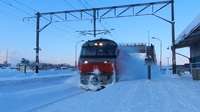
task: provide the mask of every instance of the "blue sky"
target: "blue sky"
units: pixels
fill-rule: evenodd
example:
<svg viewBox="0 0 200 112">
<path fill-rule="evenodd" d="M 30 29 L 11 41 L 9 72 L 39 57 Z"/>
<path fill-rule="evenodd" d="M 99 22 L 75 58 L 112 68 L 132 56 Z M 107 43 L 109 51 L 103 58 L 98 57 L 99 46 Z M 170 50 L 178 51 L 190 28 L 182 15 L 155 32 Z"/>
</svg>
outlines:
<svg viewBox="0 0 200 112">
<path fill-rule="evenodd" d="M 33 50 L 36 46 L 36 25 L 35 20 L 27 20 L 23 21 L 23 17 L 29 17 L 34 16 L 37 11 L 42 13 L 47 12 L 64 11 L 77 9 L 94 8 L 102 7 L 123 5 L 141 3 L 161 1 L 159 0 L 31 0 L 0 0 L 0 19 L 1 17 L 0 26 L 0 39 L 1 37 L 0 46 L 0 63 L 3 63 L 6 59 L 6 52 L 8 48 L 8 62 L 14 64 L 15 64 L 21 61 L 21 58 L 26 58 L 31 61 L 35 61 L 35 50 Z M 162 40 L 163 46 L 163 54 L 162 58 L 163 64 L 167 64 L 167 57 L 171 57 L 171 50 L 166 50 L 167 47 L 171 46 L 171 25 L 164 21 L 153 16 L 142 16 L 138 17 L 121 18 L 111 19 L 106 19 L 103 21 L 97 21 L 97 29 L 101 30 L 102 29 L 116 29 L 108 35 L 99 35 L 95 38 L 99 38 L 101 37 L 111 39 L 119 43 L 148 43 L 148 31 L 150 36 L 151 37 L 156 37 Z M 59 64 L 60 63 L 68 63 L 73 65 L 75 58 L 75 48 L 76 42 L 81 40 L 85 40 L 96 39 L 91 36 L 81 36 L 77 31 L 88 30 L 92 30 L 93 26 L 91 21 L 79 21 L 77 22 L 71 22 L 53 23 L 43 30 L 40 34 L 40 48 L 42 49 L 40 52 L 40 62 L 53 63 Z M 175 0 L 175 33 L 176 37 L 180 34 L 191 21 L 200 13 L 199 0 Z M 159 14 L 170 20 L 170 4 L 169 6 L 160 11 Z M 156 49 L 157 56 L 159 59 L 160 44 L 158 40 L 153 40 L 151 39 L 150 42 L 155 45 Z M 183 57 L 177 56 L 177 64 L 183 64 L 189 61 Z M 189 48 L 185 48 L 183 49 L 179 49 L 176 51 L 185 55 L 189 56 Z M 78 52 L 80 52 L 80 48 L 83 43 L 78 43 Z M 41 25 L 45 25 L 45 21 L 41 21 Z M 85 5 L 80 5 L 80 1 L 84 4 Z"/>
</svg>

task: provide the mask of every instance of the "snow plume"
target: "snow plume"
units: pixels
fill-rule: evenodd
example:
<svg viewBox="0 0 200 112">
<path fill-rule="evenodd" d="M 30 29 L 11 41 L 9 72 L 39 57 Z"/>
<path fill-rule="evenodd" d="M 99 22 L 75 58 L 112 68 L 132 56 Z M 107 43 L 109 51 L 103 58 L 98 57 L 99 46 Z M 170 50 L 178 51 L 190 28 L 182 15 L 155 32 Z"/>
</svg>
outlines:
<svg viewBox="0 0 200 112">
<path fill-rule="evenodd" d="M 65 83 L 66 85 L 79 88 L 80 82 L 80 73 L 76 72 L 75 75 L 66 80 Z"/>
<path fill-rule="evenodd" d="M 147 67 L 144 62 L 145 56 L 147 55 L 142 55 L 141 53 L 133 52 L 133 50 L 132 50 L 128 48 L 128 49 L 125 47 L 120 47 L 119 56 L 118 54 L 117 63 L 118 77 L 119 81 L 128 80 L 143 79 L 147 79 Z M 151 73 L 153 76 L 157 70 L 157 69 L 156 65 L 152 65 Z"/>
</svg>

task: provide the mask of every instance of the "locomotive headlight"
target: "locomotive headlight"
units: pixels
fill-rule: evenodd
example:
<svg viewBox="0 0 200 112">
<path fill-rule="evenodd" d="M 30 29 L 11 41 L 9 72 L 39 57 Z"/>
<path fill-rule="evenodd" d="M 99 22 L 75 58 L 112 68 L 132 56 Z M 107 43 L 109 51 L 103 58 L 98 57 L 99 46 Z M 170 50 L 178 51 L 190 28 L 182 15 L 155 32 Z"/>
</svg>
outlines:
<svg viewBox="0 0 200 112">
<path fill-rule="evenodd" d="M 104 61 L 104 64 L 110 63 L 110 61 Z"/>
<path fill-rule="evenodd" d="M 88 61 L 84 61 L 84 64 L 88 64 Z"/>
<path fill-rule="evenodd" d="M 99 46 L 103 46 L 103 43 L 99 43 Z"/>
<path fill-rule="evenodd" d="M 103 43 L 94 43 L 94 46 L 103 46 Z"/>
<path fill-rule="evenodd" d="M 94 43 L 95 46 L 98 46 L 98 43 Z"/>
</svg>

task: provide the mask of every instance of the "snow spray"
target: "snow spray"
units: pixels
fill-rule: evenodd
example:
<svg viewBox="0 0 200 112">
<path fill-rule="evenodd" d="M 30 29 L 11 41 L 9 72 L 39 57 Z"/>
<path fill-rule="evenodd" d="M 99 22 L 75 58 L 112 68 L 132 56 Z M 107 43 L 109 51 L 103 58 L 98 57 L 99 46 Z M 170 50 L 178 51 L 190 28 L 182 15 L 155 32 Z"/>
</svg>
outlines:
<svg viewBox="0 0 200 112">
<path fill-rule="evenodd" d="M 117 60 L 118 79 L 119 81 L 130 80 L 143 79 L 147 79 L 147 68 L 145 64 L 144 65 L 144 60 L 146 56 L 146 54 L 142 53 L 138 53 L 137 51 L 133 51 L 133 49 L 129 49 L 123 46 L 123 47 L 118 48 L 120 49 L 119 54 Z M 157 68 L 159 68 L 155 65 L 152 65 L 152 75 L 156 73 L 153 72 L 157 72 Z"/>
</svg>

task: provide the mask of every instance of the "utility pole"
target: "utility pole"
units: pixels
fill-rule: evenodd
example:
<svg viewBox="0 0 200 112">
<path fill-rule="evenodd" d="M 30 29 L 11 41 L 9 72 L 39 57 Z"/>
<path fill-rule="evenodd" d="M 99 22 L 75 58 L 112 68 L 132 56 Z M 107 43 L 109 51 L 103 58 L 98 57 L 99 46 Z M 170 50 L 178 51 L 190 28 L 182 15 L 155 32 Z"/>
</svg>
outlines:
<svg viewBox="0 0 200 112">
<path fill-rule="evenodd" d="M 36 31 L 36 46 L 35 51 L 36 49 L 36 58 L 35 69 L 35 73 L 38 74 L 39 68 L 39 49 L 40 51 L 39 44 L 39 39 L 40 25 L 40 13 L 39 12 L 35 15 L 37 16 L 37 20 Z"/>
<path fill-rule="evenodd" d="M 77 47 L 78 43 L 83 42 L 85 40 L 80 40 L 82 41 L 78 41 L 76 44 L 75 49 L 75 66 L 77 69 Z"/>
<path fill-rule="evenodd" d="M 160 71 L 162 67 L 162 42 L 159 38 L 153 37 L 151 38 L 154 39 L 155 39 L 159 40 L 160 44 Z"/>
<path fill-rule="evenodd" d="M 175 47 L 175 28 L 174 15 L 174 0 L 172 0 L 171 5 L 171 20 L 172 24 L 171 22 L 172 26 L 171 25 L 172 29 L 172 66 L 173 74 L 176 74 L 176 57 L 175 52 L 176 54 Z"/>
<path fill-rule="evenodd" d="M 8 64 L 8 50 L 7 48 L 6 59 L 6 64 Z"/>
<path fill-rule="evenodd" d="M 94 30 L 94 37 L 96 37 L 96 9 L 93 9 L 93 18 Z"/>
</svg>

